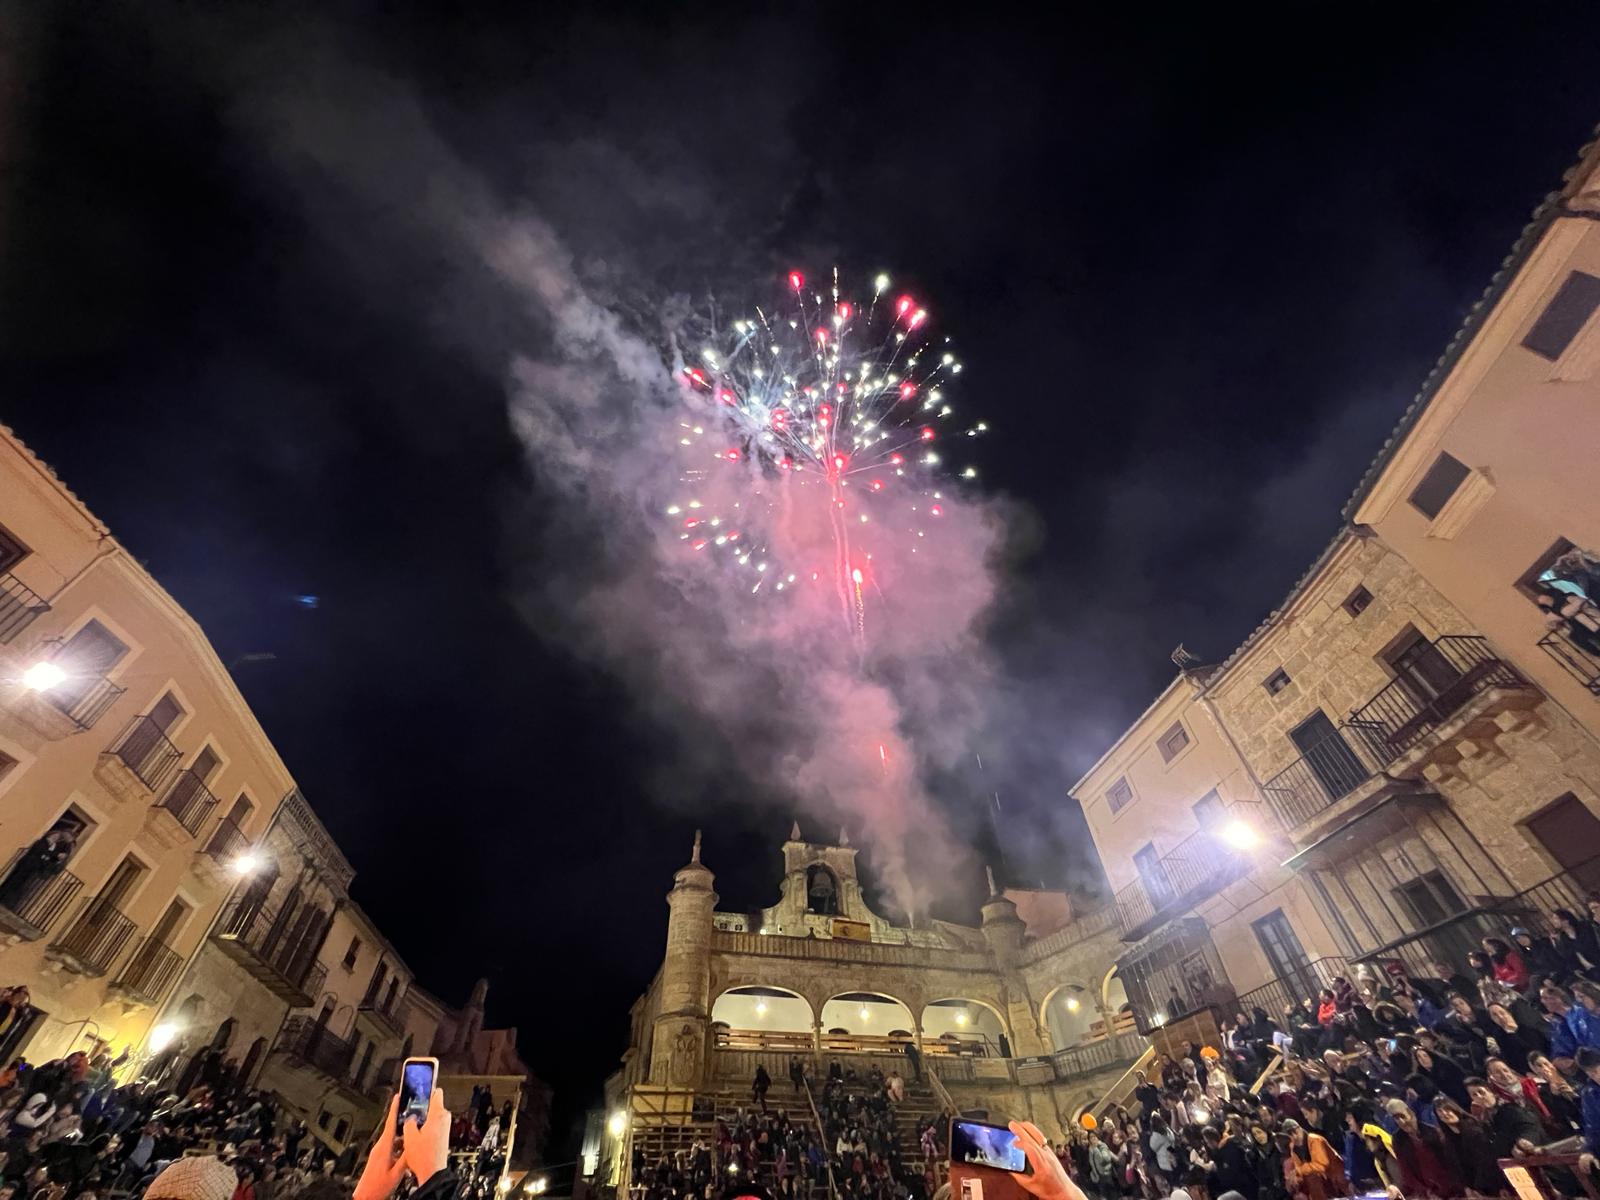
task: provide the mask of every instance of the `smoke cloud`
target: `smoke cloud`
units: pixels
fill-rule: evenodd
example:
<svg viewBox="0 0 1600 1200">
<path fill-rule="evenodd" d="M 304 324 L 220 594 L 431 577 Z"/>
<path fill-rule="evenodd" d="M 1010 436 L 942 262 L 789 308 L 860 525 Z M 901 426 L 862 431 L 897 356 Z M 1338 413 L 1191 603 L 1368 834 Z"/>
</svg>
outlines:
<svg viewBox="0 0 1600 1200">
<path fill-rule="evenodd" d="M 831 583 L 752 597 L 749 580 L 689 551 L 663 509 L 683 494 L 674 427 L 686 401 L 671 359 L 694 305 L 656 283 L 623 299 L 613 280 L 628 276 L 625 246 L 601 262 L 577 263 L 556 222 L 543 220 L 513 188 L 490 179 L 455 152 L 429 112 L 395 81 L 351 64 L 341 47 L 296 36 L 289 79 L 281 73 L 287 55 L 257 43 L 246 60 L 230 45 L 237 119 L 270 149 L 306 211 L 353 273 L 369 275 L 374 303 L 395 303 L 389 263 L 399 243 L 438 277 L 424 316 L 435 337 L 505 382 L 511 427 L 524 447 L 539 498 L 520 507 L 508 540 L 525 562 L 519 604 L 538 633 L 625 680 L 634 703 L 655 726 L 670 730 L 683 768 L 653 801 L 700 807 L 711 778 L 727 778 L 728 757 L 750 783 L 749 794 L 831 828 L 844 823 L 863 836 L 894 909 L 915 916 L 957 885 L 968 852 L 931 796 L 926 780 L 966 759 L 990 709 L 994 672 L 979 627 L 997 592 L 995 558 L 1004 524 L 1001 504 L 946 489 L 936 526 L 875 542 L 863 647 L 847 634 Z M 796 492 L 779 498 L 767 540 L 776 558 L 792 563 L 828 560 L 826 506 Z M 707 476 L 695 497 L 722 511 L 749 500 L 758 468 L 746 462 Z M 767 283 L 737 266 L 728 291 L 759 295 Z M 662 278 L 660 246 L 643 245 L 644 277 Z M 442 400 L 434 436 L 448 436 L 448 407 Z"/>
</svg>

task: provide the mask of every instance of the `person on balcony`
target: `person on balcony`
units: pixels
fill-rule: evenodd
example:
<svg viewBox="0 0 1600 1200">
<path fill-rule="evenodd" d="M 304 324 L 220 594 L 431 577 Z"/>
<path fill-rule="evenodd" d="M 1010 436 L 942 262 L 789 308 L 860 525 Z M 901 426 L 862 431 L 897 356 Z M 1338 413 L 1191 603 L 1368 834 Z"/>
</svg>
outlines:
<svg viewBox="0 0 1600 1200">
<path fill-rule="evenodd" d="M 1526 991 L 1531 979 L 1530 971 L 1522 955 L 1503 939 L 1492 937 L 1484 937 L 1481 943 L 1485 953 L 1489 955 L 1494 977 L 1501 985 L 1520 993 Z"/>
<path fill-rule="evenodd" d="M 27 904 L 44 884 L 62 873 L 75 850 L 77 830 L 66 826 L 60 826 L 52 829 L 33 843 L 20 859 L 0 887 L 0 904 L 15 911 Z"/>
</svg>

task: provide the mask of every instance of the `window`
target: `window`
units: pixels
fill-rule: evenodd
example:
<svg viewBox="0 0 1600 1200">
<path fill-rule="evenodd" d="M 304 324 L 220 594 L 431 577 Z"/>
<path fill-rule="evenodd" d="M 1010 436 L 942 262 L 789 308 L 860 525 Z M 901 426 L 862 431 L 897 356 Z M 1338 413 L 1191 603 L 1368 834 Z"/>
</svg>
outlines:
<svg viewBox="0 0 1600 1200">
<path fill-rule="evenodd" d="M 30 553 L 29 548 L 2 526 L 0 526 L 0 572 L 7 571 Z"/>
<path fill-rule="evenodd" d="M 345 970 L 353 970 L 355 966 L 361 946 L 361 939 L 353 936 L 343 958 L 342 964 Z"/>
<path fill-rule="evenodd" d="M 1280 668 L 1266 678 L 1263 682 L 1263 687 L 1272 695 L 1277 695 L 1287 688 L 1291 682 L 1291 678 L 1284 669 Z"/>
<path fill-rule="evenodd" d="M 1550 361 L 1558 360 L 1600 304 L 1600 278 L 1581 271 L 1575 271 L 1570 274 L 1522 340 L 1521 346 Z"/>
<path fill-rule="evenodd" d="M 1189 743 L 1190 739 L 1182 723 L 1178 722 L 1159 738 L 1157 744 L 1163 758 L 1164 762 L 1170 763 Z"/>
<path fill-rule="evenodd" d="M 18 760 L 2 751 L 0 751 L 0 781 L 3 781 L 7 776 L 18 764 Z"/>
<path fill-rule="evenodd" d="M 1106 799 L 1111 812 L 1116 813 L 1129 804 L 1133 798 L 1133 792 L 1127 780 L 1123 777 L 1118 779 L 1106 792 Z"/>
<path fill-rule="evenodd" d="M 1409 497 L 1409 503 L 1430 519 L 1436 518 L 1470 473 L 1470 468 L 1447 453 L 1441 453 Z"/>
<path fill-rule="evenodd" d="M 337 1124 L 334 1130 L 333 1136 L 336 1141 L 343 1142 L 348 1136 L 350 1129 L 350 1121 L 346 1118 L 341 1118 Z"/>
<path fill-rule="evenodd" d="M 327 1130 L 331 1121 L 331 1115 L 326 1109 L 319 1113 L 318 1124 L 320 1128 Z"/>
<path fill-rule="evenodd" d="M 1358 585 L 1343 603 L 1344 610 L 1352 617 L 1358 616 L 1367 609 L 1372 600 L 1372 594 L 1362 585 Z"/>
<path fill-rule="evenodd" d="M 1415 923 L 1415 929 L 1426 929 L 1466 910 L 1466 905 L 1455 887 L 1442 872 L 1433 869 L 1394 889 L 1394 894 Z"/>
<path fill-rule="evenodd" d="M 56 655 L 56 661 L 67 673 L 67 678 L 50 690 L 49 697 L 54 704 L 68 712 L 89 694 L 118 661 L 128 653 L 127 647 L 97 621 L 91 619 L 64 644 Z"/>
<path fill-rule="evenodd" d="M 1594 600 L 1585 590 L 1587 573 L 1578 569 L 1581 565 L 1576 556 L 1564 564 L 1559 562 L 1577 548 L 1570 540 L 1561 537 L 1514 583 L 1517 589 L 1537 603 L 1541 597 L 1551 597 L 1564 603 L 1566 596 L 1580 596 Z"/>
<path fill-rule="evenodd" d="M 1212 789 L 1191 807 L 1198 826 L 1203 829 L 1215 828 L 1219 825 L 1224 813 L 1224 807 L 1216 790 Z"/>
</svg>

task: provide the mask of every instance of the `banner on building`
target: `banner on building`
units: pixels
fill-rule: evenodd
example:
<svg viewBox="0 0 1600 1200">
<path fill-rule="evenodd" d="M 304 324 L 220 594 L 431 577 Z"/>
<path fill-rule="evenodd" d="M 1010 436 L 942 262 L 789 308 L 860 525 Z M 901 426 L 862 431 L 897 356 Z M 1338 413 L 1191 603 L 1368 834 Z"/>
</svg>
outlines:
<svg viewBox="0 0 1600 1200">
<path fill-rule="evenodd" d="M 832 936 L 837 939 L 852 940 L 866 942 L 871 942 L 871 928 L 869 923 L 841 918 L 834 918 L 832 922 Z"/>
</svg>

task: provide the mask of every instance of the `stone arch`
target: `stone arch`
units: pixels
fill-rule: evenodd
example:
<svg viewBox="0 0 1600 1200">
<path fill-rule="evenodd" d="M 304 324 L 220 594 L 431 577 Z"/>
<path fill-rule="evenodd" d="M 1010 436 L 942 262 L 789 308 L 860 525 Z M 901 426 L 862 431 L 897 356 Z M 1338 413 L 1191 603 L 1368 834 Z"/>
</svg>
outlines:
<svg viewBox="0 0 1600 1200">
<path fill-rule="evenodd" d="M 816 1010 L 806 997 L 790 989 L 771 985 L 760 984 L 731 986 L 717 996 L 711 1007 L 712 1025 L 724 1025 L 730 1029 L 804 1033 L 810 1035 L 814 1027 Z"/>
<path fill-rule="evenodd" d="M 935 998 L 923 1005 L 919 1018 L 923 1038 L 967 1041 L 984 1038 L 998 1048 L 1001 1038 L 1005 1038 L 1008 1045 L 1011 1039 L 1009 1026 L 1002 1009 L 991 1001 L 966 995 Z"/>
<path fill-rule="evenodd" d="M 915 1015 L 910 1006 L 898 998 L 879 991 L 848 991 L 834 994 L 822 1005 L 819 1014 L 823 1031 L 841 1030 L 849 1034 L 887 1034 L 894 1030 L 915 1030 Z"/>
<path fill-rule="evenodd" d="M 1080 1043 L 1093 1025 L 1098 1013 L 1098 992 L 1081 983 L 1067 982 L 1055 986 L 1045 996 L 1040 1007 L 1040 1023 L 1048 1038 L 1053 1051 L 1063 1050 Z"/>
<path fill-rule="evenodd" d="M 1099 989 L 1100 1004 L 1103 1010 L 1109 1013 L 1117 1012 L 1130 1003 L 1121 977 L 1116 966 L 1113 963 L 1102 980 Z"/>
</svg>

